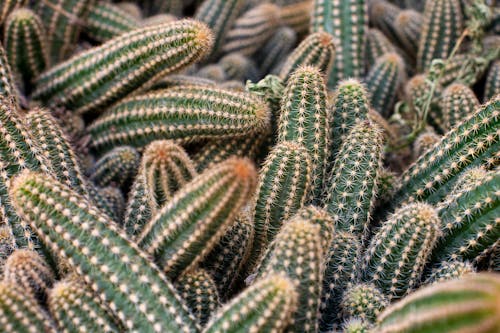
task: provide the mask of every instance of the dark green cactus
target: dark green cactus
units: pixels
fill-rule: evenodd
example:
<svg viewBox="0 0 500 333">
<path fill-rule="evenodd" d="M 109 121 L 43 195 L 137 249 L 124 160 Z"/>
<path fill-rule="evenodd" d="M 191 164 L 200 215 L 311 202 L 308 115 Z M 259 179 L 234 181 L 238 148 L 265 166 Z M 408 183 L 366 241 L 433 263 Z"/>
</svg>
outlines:
<svg viewBox="0 0 500 333">
<path fill-rule="evenodd" d="M 382 56 L 387 53 L 391 53 L 396 52 L 396 48 L 389 40 L 380 30 L 374 28 L 368 29 L 367 36 L 365 58 L 365 64 L 368 69 L 372 68 L 378 58 Z"/>
<path fill-rule="evenodd" d="M 169 139 L 179 143 L 199 142 L 206 139 L 218 139 L 240 137 L 263 132 L 269 127 L 269 113 L 267 105 L 259 98 L 247 93 L 238 92 L 207 86 L 182 86 L 132 97 L 123 100 L 109 110 L 88 127 L 92 140 L 92 145 L 98 152 L 106 151 L 117 145 L 132 145 L 136 147 L 142 147 L 157 139 Z"/>
<path fill-rule="evenodd" d="M 5 263 L 10 254 L 14 252 L 16 247 L 15 239 L 11 229 L 8 225 L 4 225 L 4 221 L 1 221 L 0 228 L 0 276 L 3 276 L 3 272 Z"/>
<path fill-rule="evenodd" d="M 113 332 L 117 333 L 122 331 L 121 326 L 117 319 L 113 317 L 110 310 L 97 298 L 92 290 L 85 283 L 81 278 L 75 275 L 72 275 L 57 283 L 50 292 L 48 300 L 48 307 L 50 311 L 61 331 L 65 333 L 80 332 L 104 332 L 109 333 Z"/>
<path fill-rule="evenodd" d="M 420 289 L 411 295 L 387 308 L 378 318 L 378 324 L 374 331 L 381 333 L 425 333 L 438 330 L 442 332 L 470 332 L 491 333 L 500 331 L 500 323 L 498 319 L 498 300 L 500 296 L 500 279 L 498 275 L 482 273 L 464 277 L 465 278 L 439 283 Z"/>
<path fill-rule="evenodd" d="M 371 241 L 364 255 L 362 266 L 362 281 L 371 282 L 391 299 L 399 298 L 407 294 L 416 287 L 421 277 L 425 265 L 440 234 L 439 219 L 436 211 L 432 206 L 420 203 L 414 203 L 400 208 L 384 222 Z"/>
<path fill-rule="evenodd" d="M 260 78 L 260 74 L 256 64 L 253 60 L 241 54 L 236 52 L 237 53 L 230 53 L 221 58 L 218 63 L 222 68 L 226 75 L 226 80 L 235 80 L 245 82 L 248 80 L 255 82 Z"/>
<path fill-rule="evenodd" d="M 125 208 L 126 207 L 124 195 L 120 189 L 113 186 L 109 186 L 104 188 L 99 189 L 99 192 L 102 198 L 106 201 L 108 206 L 112 209 L 114 214 L 112 216 L 117 217 L 113 219 L 122 224 L 122 218 L 124 214 Z"/>
<path fill-rule="evenodd" d="M 401 12 L 400 8 L 394 4 L 388 1 L 382 0 L 373 0 L 369 5 L 369 15 L 370 23 L 380 30 L 388 37 L 394 42 L 399 42 L 399 37 L 395 26 L 396 22 L 396 19 Z"/>
<path fill-rule="evenodd" d="M 2 0 L 0 3 L 0 24 L 3 24 L 6 19 L 11 12 L 18 8 L 22 7 L 26 5 L 28 1 L 26 0 Z"/>
<path fill-rule="evenodd" d="M 395 19 L 394 25 L 395 31 L 398 37 L 398 40 L 408 54 L 415 58 L 417 54 L 420 41 L 420 37 L 424 18 L 422 14 L 414 10 L 408 9 L 410 10 L 404 10 L 399 13 Z"/>
<path fill-rule="evenodd" d="M 479 107 L 479 102 L 473 91 L 468 87 L 462 84 L 457 83 L 449 86 L 443 91 L 439 104 L 440 108 L 440 119 L 433 119 L 435 123 L 439 124 L 441 129 L 445 133 L 458 124 L 469 115 L 473 114 L 475 110 Z"/>
<path fill-rule="evenodd" d="M 104 187 L 112 185 L 119 187 L 123 186 L 136 175 L 140 160 L 140 156 L 135 148 L 127 146 L 121 146 L 115 148 L 104 155 L 97 161 L 89 173 L 89 179 L 95 183 L 98 187 Z"/>
<path fill-rule="evenodd" d="M 13 105 L 17 110 L 19 102 L 19 95 L 8 59 L 5 52 L 4 48 L 0 44 L 0 97 Z"/>
<path fill-rule="evenodd" d="M 85 281 L 91 285 L 93 290 L 102 302 L 106 302 L 128 330 L 148 332 L 160 331 L 195 332 L 196 326 L 193 318 L 174 290 L 172 285 L 150 261 L 146 253 L 140 250 L 135 243 L 129 241 L 123 231 L 105 216 L 87 203 L 85 198 L 79 195 L 68 187 L 45 174 L 24 171 L 10 186 L 10 196 L 23 220 L 36 232 L 46 246 L 63 259 L 67 261 Z"/>
<path fill-rule="evenodd" d="M 266 73 L 277 74 L 278 68 L 283 59 L 292 51 L 297 39 L 297 35 L 294 30 L 289 27 L 285 26 L 278 29 L 263 47 L 256 52 L 255 58 L 261 72 Z"/>
<path fill-rule="evenodd" d="M 140 166 L 129 194 L 125 218 L 124 227 L 128 234 L 134 237 L 141 233 L 142 230 L 147 223 L 173 196 L 177 191 L 185 185 L 197 174 L 193 163 L 184 150 L 179 146 L 170 141 L 164 140 L 153 142 L 147 146 L 144 152 Z"/>
<path fill-rule="evenodd" d="M 446 261 L 442 262 L 439 266 L 435 268 L 427 279 L 426 278 L 425 284 L 429 284 L 441 282 L 450 280 L 454 279 L 458 279 L 467 274 L 475 272 L 475 269 L 471 263 L 458 260 L 454 260 L 450 261 Z"/>
<path fill-rule="evenodd" d="M 493 98 L 495 95 L 500 94 L 500 60 L 495 60 L 492 64 L 488 72 L 488 73 L 484 90 L 484 102 L 485 102 Z"/>
<path fill-rule="evenodd" d="M 212 34 L 204 24 L 193 20 L 183 20 L 176 22 L 137 29 L 117 37 L 102 45 L 81 53 L 42 74 L 37 81 L 37 88 L 33 94 L 33 98 L 48 103 L 62 106 L 78 113 L 97 112 L 117 101 L 149 81 L 153 81 L 175 71 L 179 70 L 198 60 L 206 54 L 212 48 Z"/>
<path fill-rule="evenodd" d="M 299 218 L 320 226 L 320 230 L 322 241 L 322 248 L 327 249 L 330 245 L 333 239 L 334 233 L 335 235 L 334 221 L 330 214 L 325 210 L 312 205 L 307 205 L 298 210 L 296 214 L 291 219 Z"/>
<path fill-rule="evenodd" d="M 168 13 L 177 16 L 181 16 L 184 5 L 187 1 L 177 0 L 143 0 L 141 2 L 145 12 L 148 16 L 157 13 Z"/>
<path fill-rule="evenodd" d="M 152 255 L 170 279 L 176 279 L 181 273 L 194 267 L 207 256 L 223 235 L 228 227 L 233 223 L 237 214 L 253 193 L 255 189 L 257 174 L 253 165 L 248 159 L 232 158 L 215 166 L 194 178 L 179 191 L 174 196 L 150 221 L 136 238 L 138 245 Z"/>
<path fill-rule="evenodd" d="M 415 160 L 426 153 L 428 150 L 433 149 L 434 145 L 441 140 L 441 136 L 437 134 L 433 131 L 426 131 L 422 133 L 415 139 L 413 151 L 413 156 Z"/>
<path fill-rule="evenodd" d="M 389 303 L 385 295 L 372 284 L 359 284 L 351 287 L 345 291 L 341 305 L 344 317 L 349 318 L 359 318 L 368 323 L 374 323 L 380 312 L 384 310 Z"/>
</svg>

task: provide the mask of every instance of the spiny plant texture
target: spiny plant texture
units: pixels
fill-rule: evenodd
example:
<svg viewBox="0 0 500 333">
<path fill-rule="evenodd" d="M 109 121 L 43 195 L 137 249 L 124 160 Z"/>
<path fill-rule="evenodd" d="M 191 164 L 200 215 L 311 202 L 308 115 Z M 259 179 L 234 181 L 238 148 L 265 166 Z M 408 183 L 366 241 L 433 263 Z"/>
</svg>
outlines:
<svg viewBox="0 0 500 333">
<path fill-rule="evenodd" d="M 426 131 L 422 133 L 415 139 L 413 150 L 413 155 L 415 159 L 417 159 L 421 156 L 423 155 L 429 150 L 433 148 L 435 144 L 436 144 L 441 140 L 441 136 L 437 134 L 433 131 Z"/>
<path fill-rule="evenodd" d="M 401 12 L 401 9 L 396 5 L 388 1 L 382 0 L 373 0 L 369 5 L 369 17 L 370 21 L 375 27 L 379 29 L 392 41 L 396 43 L 399 42 L 399 37 L 395 26 L 396 22 L 396 19 Z"/>
<path fill-rule="evenodd" d="M 384 310 L 389 304 L 389 303 L 385 295 L 372 284 L 359 284 L 353 286 L 345 291 L 341 305 L 344 317 L 351 318 L 360 318 L 364 321 L 372 323 L 375 321 L 380 312 Z"/>
<path fill-rule="evenodd" d="M 433 119 L 445 133 L 464 119 L 475 111 L 479 106 L 479 102 L 473 91 L 468 87 L 462 84 L 457 83 L 449 86 L 443 91 L 440 103 L 440 119 Z"/>
<path fill-rule="evenodd" d="M 0 44 L 0 98 L 11 103 L 17 109 L 19 102 L 19 94 L 16 87 L 14 77 L 4 48 Z"/>
<path fill-rule="evenodd" d="M 425 282 L 427 284 L 436 283 L 460 278 L 467 274 L 475 272 L 475 269 L 472 264 L 466 261 L 465 262 L 458 260 L 452 260 L 450 261 L 445 261 L 441 262 L 439 266 L 432 270 L 432 272 Z"/>
<path fill-rule="evenodd" d="M 500 60 L 495 60 L 492 64 L 488 72 L 487 78 L 486 80 L 485 87 L 484 100 L 485 102 L 491 99 L 496 95 L 500 94 Z"/>
<path fill-rule="evenodd" d="M 135 148 L 127 146 L 121 146 L 115 148 L 104 155 L 94 164 L 94 166 L 90 172 L 89 179 L 95 183 L 98 187 L 105 187 L 111 185 L 115 185 L 120 188 L 136 175 L 140 160 L 140 156 Z"/>
<path fill-rule="evenodd" d="M 367 31 L 367 36 L 365 58 L 365 64 L 368 69 L 372 68 L 378 58 L 382 56 L 387 53 L 396 52 L 396 48 L 391 42 L 379 29 L 372 28 Z"/>
<path fill-rule="evenodd" d="M 275 33 L 262 48 L 258 50 L 255 56 L 258 65 L 262 73 L 268 73 L 277 74 L 278 68 L 283 60 L 292 50 L 297 40 L 297 35 L 293 29 L 285 26 L 277 29 Z"/>
<path fill-rule="evenodd" d="M 398 37 L 399 42 L 404 47 L 408 54 L 415 58 L 418 52 L 418 50 L 423 22 L 424 16 L 420 13 L 412 9 L 408 9 L 400 12 L 395 19 L 394 25 L 395 31 Z"/>
</svg>

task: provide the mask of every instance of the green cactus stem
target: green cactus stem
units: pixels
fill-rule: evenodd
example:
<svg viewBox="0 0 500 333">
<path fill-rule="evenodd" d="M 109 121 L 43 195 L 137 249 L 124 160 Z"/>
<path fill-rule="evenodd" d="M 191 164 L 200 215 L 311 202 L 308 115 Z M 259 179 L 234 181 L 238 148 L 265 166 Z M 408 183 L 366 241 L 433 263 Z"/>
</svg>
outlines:
<svg viewBox="0 0 500 333">
<path fill-rule="evenodd" d="M 486 102 L 494 97 L 495 95 L 500 94 L 500 60 L 495 60 L 492 64 L 488 72 L 484 90 L 484 102 Z"/>
<path fill-rule="evenodd" d="M 368 29 L 367 36 L 365 58 L 365 64 L 369 70 L 372 68 L 378 58 L 382 57 L 384 54 L 396 52 L 396 48 L 389 40 L 380 30 L 374 28 Z"/>
<path fill-rule="evenodd" d="M 0 44 L 0 96 L 2 100 L 6 100 L 10 103 L 17 109 L 19 105 L 19 93 L 17 89 L 10 65 L 4 48 Z"/>
<path fill-rule="evenodd" d="M 256 52 L 255 58 L 261 72 L 266 73 L 276 74 L 281 63 L 293 49 L 297 40 L 297 35 L 292 28 L 285 26 L 278 29 L 263 47 Z"/>
<path fill-rule="evenodd" d="M 140 156 L 135 148 L 127 146 L 121 146 L 115 148 L 104 155 L 97 161 L 90 172 L 89 179 L 95 183 L 99 187 L 105 187 L 110 185 L 114 185 L 121 188 L 123 186 L 136 175 L 140 160 Z"/>
<path fill-rule="evenodd" d="M 475 110 L 479 107 L 479 102 L 473 91 L 468 87 L 462 84 L 457 83 L 449 86 L 444 90 L 440 101 L 441 117 L 439 120 L 433 119 L 435 123 L 440 124 L 441 129 L 445 133 L 458 124 L 469 115 L 473 114 Z"/>
<path fill-rule="evenodd" d="M 351 318 L 359 318 L 368 323 L 374 323 L 377 317 L 389 304 L 388 300 L 384 294 L 372 284 L 359 284 L 353 286 L 345 291 L 341 305 L 344 317 Z"/>
<path fill-rule="evenodd" d="M 404 10 L 399 13 L 395 19 L 394 25 L 397 36 L 400 43 L 404 48 L 407 54 L 416 58 L 420 41 L 420 37 L 424 18 L 422 14 L 414 10 L 410 9 L 408 10 Z"/>
<path fill-rule="evenodd" d="M 472 264 L 466 261 L 465 262 L 458 260 L 453 260 L 451 261 L 446 261 L 442 262 L 439 266 L 432 270 L 432 272 L 428 278 L 426 279 L 425 284 L 429 284 L 447 281 L 460 278 L 467 274 L 475 272 L 475 269 Z"/>
</svg>

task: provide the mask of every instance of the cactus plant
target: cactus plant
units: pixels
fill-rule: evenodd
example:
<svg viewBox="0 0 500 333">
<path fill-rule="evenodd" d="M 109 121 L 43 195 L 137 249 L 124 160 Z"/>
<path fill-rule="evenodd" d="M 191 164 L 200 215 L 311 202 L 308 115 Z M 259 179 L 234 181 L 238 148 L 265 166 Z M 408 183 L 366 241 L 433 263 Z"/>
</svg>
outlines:
<svg viewBox="0 0 500 333">
<path fill-rule="evenodd" d="M 107 205 L 111 208 L 113 212 L 112 217 L 114 217 L 114 221 L 117 221 L 121 223 L 122 219 L 125 209 L 125 199 L 121 190 L 113 186 L 109 186 L 104 188 L 99 189 L 100 196 L 106 201 Z"/>
<path fill-rule="evenodd" d="M 37 81 L 37 88 L 33 94 L 33 98 L 56 105 L 60 105 L 80 113 L 97 112 L 122 98 L 148 81 L 181 69 L 203 57 L 212 47 L 212 34 L 204 24 L 191 20 L 183 20 L 176 22 L 138 29 L 117 37 L 100 46 L 91 49 L 77 55 L 42 74 Z"/>
<path fill-rule="evenodd" d="M 493 98 L 495 95 L 500 94 L 500 82 L 499 78 L 500 74 L 500 60 L 495 60 L 492 64 L 488 72 L 488 73 L 484 90 L 484 100 L 485 102 Z"/>
<path fill-rule="evenodd" d="M 142 157 L 141 163 L 130 192 L 125 216 L 124 227 L 128 234 L 134 237 L 141 233 L 142 230 L 147 223 L 161 208 L 165 204 L 170 200 L 176 192 L 190 181 L 193 177 L 197 175 L 193 162 L 182 148 L 170 141 L 164 140 L 153 142 L 147 146 Z"/>
<path fill-rule="evenodd" d="M 255 64 L 253 60 L 241 54 L 236 52 L 237 53 L 230 53 L 221 58 L 218 63 L 222 68 L 226 74 L 226 80 L 236 80 L 244 82 L 248 80 L 254 81 L 258 81 L 260 74 L 256 64 Z"/>
<path fill-rule="evenodd" d="M 261 99 L 250 94 L 226 90 L 208 86 L 182 86 L 162 91 L 152 92 L 147 94 L 126 98 L 110 109 L 93 123 L 89 127 L 93 147 L 98 151 L 105 151 L 119 144 L 140 147 L 144 146 L 155 140 L 162 139 L 169 139 L 179 143 L 198 142 L 205 139 L 242 137 L 246 135 L 259 133 L 267 129 L 269 122 L 268 107 Z"/>
<path fill-rule="evenodd" d="M 467 274 L 475 272 L 475 269 L 472 264 L 466 261 L 465 262 L 458 260 L 453 260 L 451 261 L 447 261 L 441 262 L 439 266 L 432 270 L 432 272 L 426 280 L 424 284 L 429 284 L 441 282 L 454 279 L 458 279 Z"/>
<path fill-rule="evenodd" d="M 334 227 L 334 221 L 330 214 L 324 209 L 311 205 L 307 205 L 298 210 L 297 212 L 291 219 L 299 218 L 320 226 L 321 235 L 322 241 L 322 248 L 327 249 L 330 245 L 333 239 L 334 235 L 336 231 Z"/>
<path fill-rule="evenodd" d="M 426 131 L 422 133 L 415 139 L 414 145 L 414 149 L 413 154 L 415 160 L 426 153 L 429 150 L 433 148 L 435 144 L 439 142 L 441 140 L 441 136 L 432 131 Z"/>
<path fill-rule="evenodd" d="M 440 120 L 433 119 L 435 123 L 439 124 L 443 132 L 447 132 L 453 127 L 458 124 L 469 115 L 474 113 L 474 112 L 479 106 L 479 102 L 473 91 L 468 87 L 462 84 L 456 83 L 449 86 L 443 91 L 440 103 Z"/>
<path fill-rule="evenodd" d="M 48 307 L 56 322 L 59 327 L 64 333 L 79 332 L 107 332 L 105 333 L 118 332 L 121 330 L 121 324 L 94 294 L 94 293 L 79 276 L 72 275 L 57 283 L 50 292 L 48 300 Z"/>
<path fill-rule="evenodd" d="M 399 42 L 399 37 L 395 26 L 396 22 L 396 19 L 402 10 L 396 5 L 388 1 L 384 0 L 375 0 L 370 2 L 369 9 L 369 17 L 370 21 L 375 27 L 379 29 L 394 42 Z"/>
<path fill-rule="evenodd" d="M 276 74 L 277 71 L 280 64 L 287 55 L 292 51 L 297 39 L 297 35 L 294 30 L 286 26 L 278 29 L 263 47 L 256 52 L 255 58 L 261 72 L 262 73 L 269 73 Z"/>
<path fill-rule="evenodd" d="M 403 206 L 385 221 L 372 239 L 364 255 L 362 267 L 362 281 L 371 282 L 391 299 L 400 298 L 415 288 L 421 277 L 425 265 L 440 234 L 439 225 L 439 219 L 436 211 L 432 206 L 420 203 L 416 203 Z"/>
<path fill-rule="evenodd" d="M 168 13 L 177 16 L 181 16 L 185 1 L 177 0 L 146 0 L 141 2 L 145 12 L 148 16 L 154 13 Z"/>
<path fill-rule="evenodd" d="M 500 295 L 500 278 L 496 275 L 482 273 L 468 276 L 461 279 L 437 283 L 419 290 L 411 295 L 387 308 L 379 317 L 376 331 L 382 333 L 401 333 L 405 332 L 420 333 L 438 330 L 447 333 L 462 331 L 483 333 L 496 332 L 500 329 L 500 324 L 498 320 L 498 299 Z"/>
<path fill-rule="evenodd" d="M 184 271 L 195 267 L 212 249 L 223 235 L 228 226 L 232 224 L 236 215 L 253 193 L 256 184 L 257 173 L 252 163 L 248 159 L 233 158 L 221 163 L 195 177 L 178 192 L 174 196 L 150 221 L 136 238 L 138 245 L 152 255 L 170 278 L 175 279 Z"/>
<path fill-rule="evenodd" d="M 12 104 L 16 109 L 19 105 L 19 95 L 8 59 L 4 49 L 0 44 L 0 96 L 2 100 L 6 100 Z"/>
<path fill-rule="evenodd" d="M 395 31 L 398 37 L 398 40 L 407 52 L 407 54 L 411 55 L 416 58 L 416 54 L 418 53 L 418 49 L 419 45 L 424 16 L 417 11 L 410 9 L 408 10 L 404 10 L 399 13 L 395 19 L 394 25 Z"/>
<path fill-rule="evenodd" d="M 355 285 L 345 291 L 341 305 L 341 307 L 345 317 L 359 318 L 368 323 L 374 323 L 380 312 L 384 310 L 389 303 L 385 295 L 372 284 L 358 284 L 360 285 Z"/>
<path fill-rule="evenodd" d="M 10 255 L 14 251 L 16 247 L 14 235 L 12 233 L 11 229 L 8 225 L 4 225 L 2 220 L 2 224 L 0 226 L 0 276 L 3 276 L 3 272 L 5 263 L 7 259 Z"/>
<path fill-rule="evenodd" d="M 365 59 L 365 63 L 368 69 L 372 68 L 378 58 L 382 57 L 385 53 L 392 53 L 396 52 L 396 48 L 389 40 L 380 30 L 374 28 L 370 28 L 367 33 L 366 46 Z"/>
<path fill-rule="evenodd" d="M 350 319 L 344 323 L 343 328 L 343 332 L 346 333 L 368 333 L 370 332 L 372 328 L 370 324 L 365 321 L 364 321 L 359 318 L 352 318 Z"/>
<path fill-rule="evenodd" d="M 0 4 L 0 24 L 3 24 L 6 19 L 11 12 L 21 7 L 25 6 L 28 1 L 26 0 L 2 0 Z"/>
<path fill-rule="evenodd" d="M 130 179 L 132 179 L 137 172 L 140 160 L 140 155 L 133 147 L 125 146 L 121 146 L 115 148 L 104 155 L 97 161 L 90 172 L 89 179 L 95 183 L 99 187 L 105 187 L 111 185 L 115 185 L 118 187 L 124 186 Z"/>
<path fill-rule="evenodd" d="M 52 251 L 65 260 L 77 271 L 92 288 L 101 301 L 108 303 L 113 312 L 124 324 L 128 330 L 151 331 L 171 330 L 178 332 L 193 332 L 197 329 L 194 320 L 189 311 L 175 292 L 173 286 L 149 260 L 146 253 L 140 250 L 135 243 L 130 242 L 122 231 L 111 221 L 87 203 L 85 199 L 65 185 L 45 174 L 25 171 L 14 180 L 10 187 L 10 195 L 18 213 Z"/>
<path fill-rule="evenodd" d="M 280 6 L 280 19 L 283 25 L 292 28 L 297 34 L 301 36 L 307 33 L 309 29 L 311 18 L 313 0 L 292 0 L 290 1 L 286 1 L 280 5 L 279 1 L 273 1 Z"/>
</svg>

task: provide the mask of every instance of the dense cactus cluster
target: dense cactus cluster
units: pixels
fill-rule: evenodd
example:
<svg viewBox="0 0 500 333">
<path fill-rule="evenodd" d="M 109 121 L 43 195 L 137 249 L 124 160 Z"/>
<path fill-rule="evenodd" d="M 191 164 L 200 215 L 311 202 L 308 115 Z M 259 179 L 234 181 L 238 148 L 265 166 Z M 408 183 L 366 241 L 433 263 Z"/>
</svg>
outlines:
<svg viewBox="0 0 500 333">
<path fill-rule="evenodd" d="M 334 333 L 495 333 L 500 331 L 500 12 L 497 2 L 486 0 L 130 0 L 0 0 L 0 239 L 0 332 L 15 333 L 131 332 L 136 333 Z"/>
</svg>

